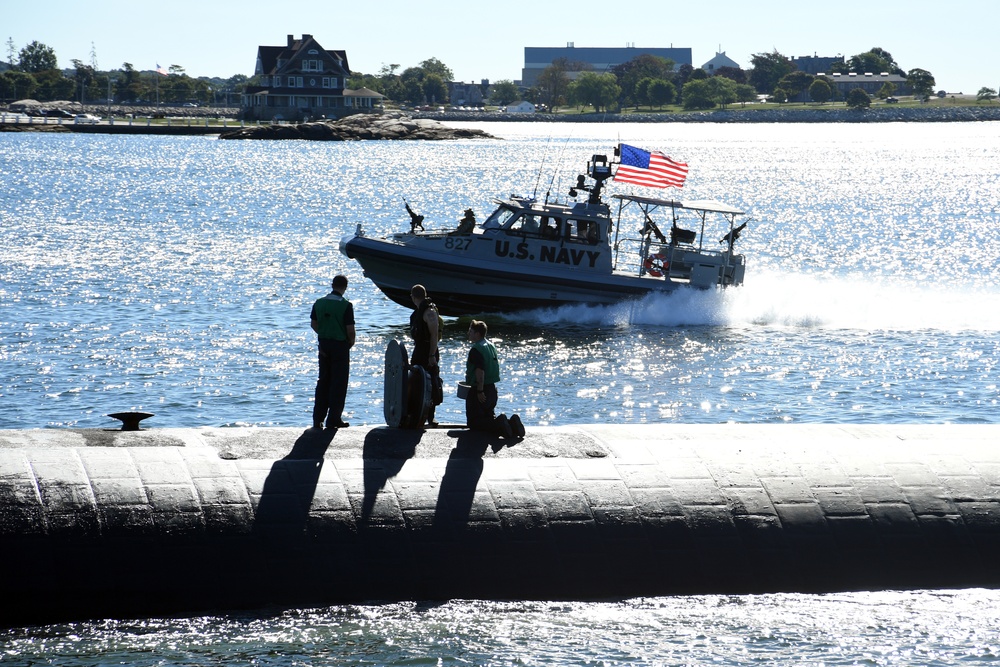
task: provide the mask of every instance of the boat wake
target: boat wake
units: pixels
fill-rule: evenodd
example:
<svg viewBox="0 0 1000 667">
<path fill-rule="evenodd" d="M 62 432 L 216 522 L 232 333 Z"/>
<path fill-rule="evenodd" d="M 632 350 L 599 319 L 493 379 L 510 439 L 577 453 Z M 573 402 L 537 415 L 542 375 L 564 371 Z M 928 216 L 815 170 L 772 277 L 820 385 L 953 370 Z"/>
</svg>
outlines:
<svg viewBox="0 0 1000 667">
<path fill-rule="evenodd" d="M 668 295 L 651 295 L 639 301 L 605 306 L 578 305 L 536 310 L 524 314 L 528 322 L 539 325 L 559 324 L 616 327 L 639 325 L 674 327 L 705 326 L 818 328 L 827 329 L 885 330 L 1000 331 L 1000 292 L 953 287 L 947 289 L 898 283 L 878 283 L 856 279 L 766 273 L 757 275 L 743 286 L 725 291 L 682 289 Z"/>
</svg>

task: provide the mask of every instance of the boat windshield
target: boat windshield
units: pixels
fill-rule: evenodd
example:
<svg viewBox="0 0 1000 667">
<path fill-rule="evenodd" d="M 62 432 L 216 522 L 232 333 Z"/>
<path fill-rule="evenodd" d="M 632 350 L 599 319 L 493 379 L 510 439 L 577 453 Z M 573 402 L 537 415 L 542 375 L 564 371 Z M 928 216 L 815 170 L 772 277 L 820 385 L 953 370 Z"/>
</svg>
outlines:
<svg viewBox="0 0 1000 667">
<path fill-rule="evenodd" d="M 491 229 L 503 227 L 516 213 L 515 211 L 502 204 L 500 207 L 496 209 L 482 225 L 482 229 Z"/>
</svg>

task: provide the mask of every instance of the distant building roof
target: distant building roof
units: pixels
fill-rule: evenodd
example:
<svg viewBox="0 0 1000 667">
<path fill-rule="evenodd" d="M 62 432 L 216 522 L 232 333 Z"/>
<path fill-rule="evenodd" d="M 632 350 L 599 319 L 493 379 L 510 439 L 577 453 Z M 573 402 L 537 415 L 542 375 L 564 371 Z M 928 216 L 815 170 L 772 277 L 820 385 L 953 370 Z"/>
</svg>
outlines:
<svg viewBox="0 0 1000 667">
<path fill-rule="evenodd" d="M 692 65 L 692 53 L 690 48 L 659 47 L 645 48 L 631 46 L 623 47 L 576 47 L 571 43 L 564 47 L 524 47 L 524 66 L 522 72 L 522 85 L 529 86 L 534 85 L 540 73 L 558 59 L 563 58 L 571 62 L 578 62 L 589 66 L 590 70 L 600 73 L 610 71 L 613 67 L 627 62 L 641 55 L 651 55 L 671 60 L 675 63 L 675 68 L 685 64 Z"/>
<path fill-rule="evenodd" d="M 741 66 L 735 61 L 727 56 L 725 52 L 717 52 L 712 59 L 705 63 L 702 67 L 706 72 L 711 73 L 722 67 L 739 68 Z"/>
</svg>

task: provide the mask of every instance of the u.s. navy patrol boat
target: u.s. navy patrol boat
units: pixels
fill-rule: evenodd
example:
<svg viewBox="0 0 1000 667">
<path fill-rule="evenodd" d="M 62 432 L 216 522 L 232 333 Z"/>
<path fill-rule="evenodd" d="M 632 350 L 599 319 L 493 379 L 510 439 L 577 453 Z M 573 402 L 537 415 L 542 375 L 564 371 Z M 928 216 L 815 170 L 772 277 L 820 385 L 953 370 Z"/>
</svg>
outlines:
<svg viewBox="0 0 1000 667">
<path fill-rule="evenodd" d="M 561 306 L 567 304 L 608 304 L 688 287 L 707 289 L 742 285 L 746 260 L 732 248 L 747 223 L 736 224 L 743 211 L 717 201 L 680 201 L 622 194 L 611 195 L 615 212 L 602 198 L 605 181 L 613 176 L 613 164 L 603 155 L 594 155 L 569 193 L 574 198 L 587 192 L 586 202 L 558 203 L 517 196 L 495 201 L 497 208 L 480 226 L 469 218 L 455 230 L 422 230 L 422 218 L 411 211 L 412 230 L 382 238 L 367 237 L 359 224 L 353 236 L 342 238 L 340 252 L 360 263 L 366 276 L 393 301 L 411 308 L 410 289 L 416 282 L 425 285 L 443 315 L 455 316 Z M 654 219 L 654 213 L 665 218 L 666 237 Z"/>
</svg>

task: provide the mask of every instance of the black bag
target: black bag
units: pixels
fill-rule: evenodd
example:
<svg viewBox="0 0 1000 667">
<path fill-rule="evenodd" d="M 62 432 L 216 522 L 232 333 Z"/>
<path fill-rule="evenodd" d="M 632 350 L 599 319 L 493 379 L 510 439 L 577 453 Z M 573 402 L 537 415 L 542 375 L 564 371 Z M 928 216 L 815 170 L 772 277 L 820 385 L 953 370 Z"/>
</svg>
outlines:
<svg viewBox="0 0 1000 667">
<path fill-rule="evenodd" d="M 432 400 L 434 405 L 440 405 L 443 401 L 443 382 L 439 376 L 432 377 Z"/>
</svg>

